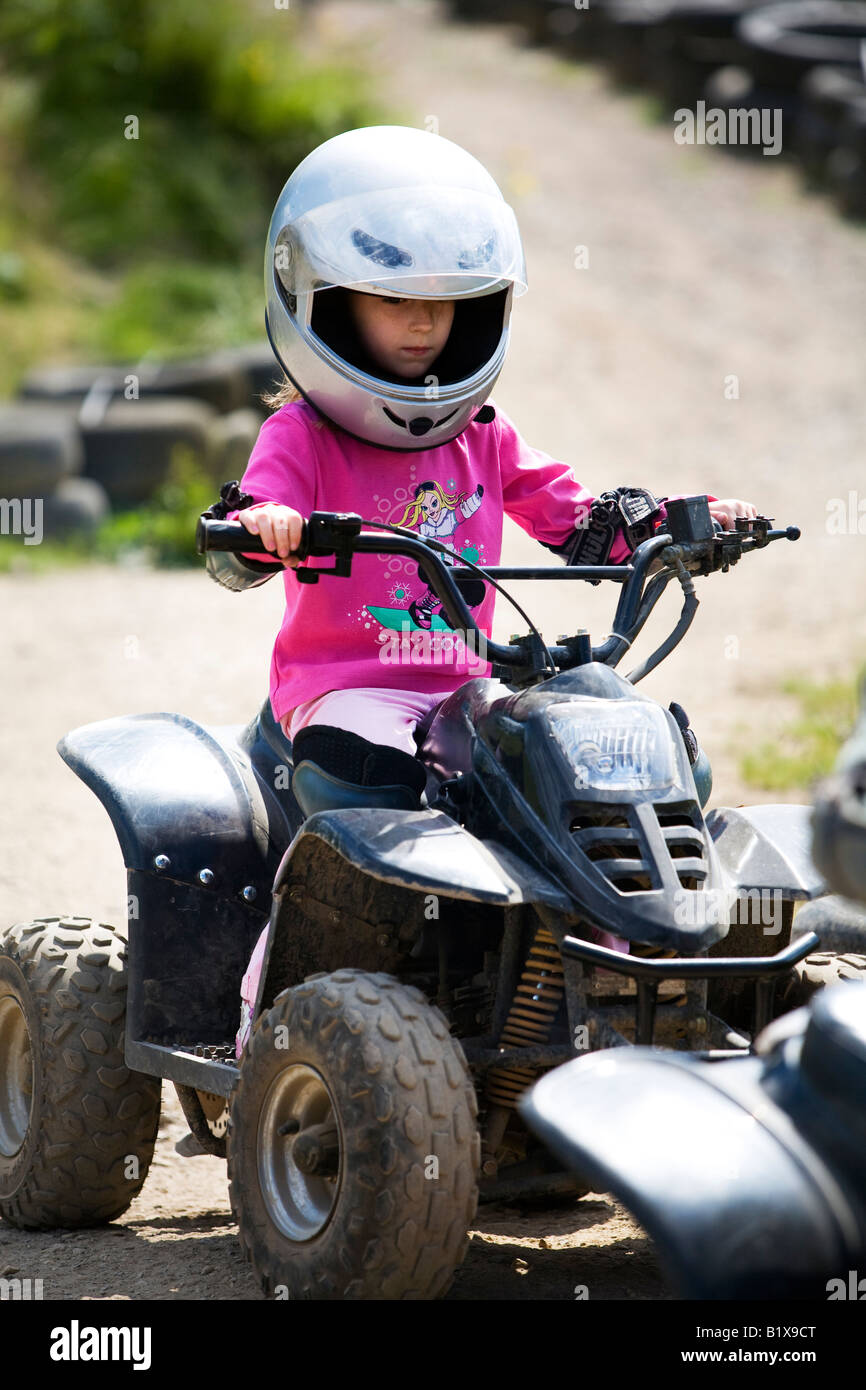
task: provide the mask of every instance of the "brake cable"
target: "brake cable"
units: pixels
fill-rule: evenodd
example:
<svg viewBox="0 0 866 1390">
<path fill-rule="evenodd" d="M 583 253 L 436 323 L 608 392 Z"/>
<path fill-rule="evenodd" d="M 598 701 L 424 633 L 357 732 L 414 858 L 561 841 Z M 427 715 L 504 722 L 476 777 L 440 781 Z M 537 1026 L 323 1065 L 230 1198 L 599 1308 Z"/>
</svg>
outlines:
<svg viewBox="0 0 866 1390">
<path fill-rule="evenodd" d="M 693 577 L 683 563 L 679 547 L 672 546 L 664 553 L 664 563 L 674 571 L 684 593 L 685 599 L 679 620 L 667 637 L 651 655 L 625 677 L 627 681 L 635 685 L 660 664 L 680 642 L 693 621 L 699 602 L 695 590 Z"/>
</svg>

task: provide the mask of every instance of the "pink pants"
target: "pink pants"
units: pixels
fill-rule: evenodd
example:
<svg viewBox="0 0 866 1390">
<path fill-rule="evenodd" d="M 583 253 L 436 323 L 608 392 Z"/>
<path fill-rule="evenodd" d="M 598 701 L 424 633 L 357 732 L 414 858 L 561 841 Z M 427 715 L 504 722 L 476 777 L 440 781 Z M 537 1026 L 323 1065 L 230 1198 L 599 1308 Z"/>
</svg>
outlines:
<svg viewBox="0 0 866 1390">
<path fill-rule="evenodd" d="M 416 725 L 452 691 L 423 694 L 409 690 L 378 688 L 360 688 L 349 690 L 333 690 L 300 705 L 283 715 L 279 723 L 287 737 L 293 739 L 301 729 L 313 724 L 325 724 L 355 733 L 371 742 L 390 746 L 414 754 L 417 749 L 412 735 Z"/>
</svg>

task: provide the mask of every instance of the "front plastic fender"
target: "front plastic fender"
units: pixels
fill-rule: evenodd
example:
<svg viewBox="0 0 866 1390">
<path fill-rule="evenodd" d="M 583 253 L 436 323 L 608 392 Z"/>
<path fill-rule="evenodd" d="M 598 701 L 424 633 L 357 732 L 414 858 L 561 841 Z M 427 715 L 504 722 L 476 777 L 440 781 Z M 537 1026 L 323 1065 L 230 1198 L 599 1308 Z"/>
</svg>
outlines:
<svg viewBox="0 0 866 1390">
<path fill-rule="evenodd" d="M 770 804 L 750 807 L 718 808 L 708 813 L 705 820 L 730 887 L 738 891 L 778 891 L 783 900 L 811 900 L 826 892 L 827 888 L 812 859 L 811 808 L 804 805 Z"/>
<path fill-rule="evenodd" d="M 557 883 L 520 860 L 517 856 L 492 840 L 479 840 L 441 811 L 405 811 L 378 808 L 359 808 L 339 811 L 323 811 L 310 817 L 289 847 L 278 870 L 274 890 L 277 894 L 291 875 L 292 861 L 303 842 L 317 837 L 366 876 L 423 894 L 433 894 L 503 907 L 537 902 L 568 914 L 575 909 L 567 892 Z"/>
</svg>

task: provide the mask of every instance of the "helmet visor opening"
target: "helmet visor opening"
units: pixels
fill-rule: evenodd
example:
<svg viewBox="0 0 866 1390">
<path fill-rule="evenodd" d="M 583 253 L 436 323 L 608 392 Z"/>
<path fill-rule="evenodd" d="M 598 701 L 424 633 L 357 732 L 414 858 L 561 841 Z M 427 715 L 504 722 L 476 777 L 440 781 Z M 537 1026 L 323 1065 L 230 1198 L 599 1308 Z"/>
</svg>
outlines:
<svg viewBox="0 0 866 1390">
<path fill-rule="evenodd" d="M 506 287 L 494 293 L 455 301 L 454 320 L 444 348 L 428 369 L 441 386 L 450 386 L 472 377 L 491 360 L 502 337 L 508 291 Z M 313 333 L 347 364 L 377 379 L 422 387 L 422 382 L 401 377 L 388 372 L 367 352 L 355 327 L 348 299 L 349 291 L 341 286 L 318 290 L 314 295 L 310 327 Z"/>
</svg>

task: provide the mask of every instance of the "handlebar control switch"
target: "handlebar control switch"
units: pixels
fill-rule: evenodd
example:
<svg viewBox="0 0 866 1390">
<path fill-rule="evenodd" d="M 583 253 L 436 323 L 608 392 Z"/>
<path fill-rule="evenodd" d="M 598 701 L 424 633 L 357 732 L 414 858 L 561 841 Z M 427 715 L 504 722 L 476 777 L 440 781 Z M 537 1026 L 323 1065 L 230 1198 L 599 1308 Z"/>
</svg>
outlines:
<svg viewBox="0 0 866 1390">
<path fill-rule="evenodd" d="M 707 495 L 694 496 L 666 501 L 667 521 L 665 526 L 675 543 L 690 542 L 711 539 L 715 533 Z"/>
<path fill-rule="evenodd" d="M 304 558 L 311 556 L 335 556 L 335 565 L 326 571 L 311 569 L 297 569 L 296 576 L 299 581 L 305 583 L 317 583 L 320 571 L 342 577 L 351 577 L 352 542 L 360 533 L 363 521 L 358 513 L 334 513 L 313 511 L 305 524 L 302 544 L 298 553 Z"/>
</svg>

